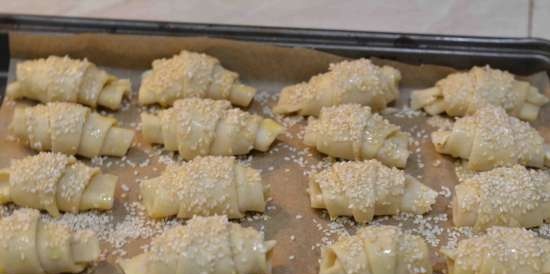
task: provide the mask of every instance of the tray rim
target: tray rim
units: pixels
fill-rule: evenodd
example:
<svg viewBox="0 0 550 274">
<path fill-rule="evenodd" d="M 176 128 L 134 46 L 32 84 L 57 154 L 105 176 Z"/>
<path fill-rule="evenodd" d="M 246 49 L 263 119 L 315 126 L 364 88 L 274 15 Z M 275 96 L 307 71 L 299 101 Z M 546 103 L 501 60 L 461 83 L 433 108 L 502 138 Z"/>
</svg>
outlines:
<svg viewBox="0 0 550 274">
<path fill-rule="evenodd" d="M 0 13 L 0 31 L 6 32 L 13 31 L 51 32 L 75 33 L 86 32 L 121 34 L 180 36 L 204 35 L 208 36 L 278 44 L 315 45 L 356 46 L 380 46 L 398 48 L 433 50 L 458 49 L 466 49 L 471 51 L 482 50 L 490 50 L 496 52 L 527 52 L 544 55 L 550 57 L 550 40 L 541 38 L 455 35 L 390 32 L 363 31 L 335 29 L 282 27 L 226 24 L 218 24 L 183 22 L 155 21 L 78 17 L 17 14 Z"/>
</svg>

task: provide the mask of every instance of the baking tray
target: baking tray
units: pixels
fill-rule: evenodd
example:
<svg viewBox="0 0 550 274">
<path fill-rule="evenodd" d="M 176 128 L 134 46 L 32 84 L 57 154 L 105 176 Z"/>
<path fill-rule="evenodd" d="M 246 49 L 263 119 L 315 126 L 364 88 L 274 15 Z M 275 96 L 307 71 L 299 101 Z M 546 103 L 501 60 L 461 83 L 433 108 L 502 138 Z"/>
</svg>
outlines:
<svg viewBox="0 0 550 274">
<path fill-rule="evenodd" d="M 94 51 L 100 64 L 108 66 L 110 55 L 103 57 L 96 54 L 113 43 L 100 43 L 102 38 L 110 38 L 122 43 L 137 41 L 143 36 L 158 36 L 164 43 L 181 36 L 190 39 L 191 43 L 206 43 L 211 37 L 259 43 L 250 45 L 255 50 L 250 54 L 270 53 L 271 48 L 260 46 L 264 44 L 296 48 L 295 54 L 300 57 L 317 56 L 315 52 L 299 49 L 303 48 L 319 50 L 329 53 L 318 60 L 309 60 L 314 68 L 291 76 L 285 75 L 292 82 L 304 80 L 326 69 L 326 63 L 343 59 L 333 54 L 348 57 L 376 57 L 386 59 L 377 61 L 397 65 L 404 73 L 404 82 L 410 81 L 411 73 L 420 67 L 406 65 L 432 64 L 462 69 L 477 65 L 489 64 L 494 67 L 508 70 L 521 75 L 529 75 L 542 71 L 550 72 L 550 42 L 542 39 L 525 39 L 449 36 L 320 30 L 177 23 L 28 16 L 0 15 L 0 54 L 0 92 L 4 92 L 11 62 L 12 67 L 17 60 L 11 58 L 30 48 L 35 48 L 34 56 L 23 56 L 23 58 L 34 58 L 45 52 L 63 53 L 64 47 L 78 49 L 69 53 L 81 58 L 79 51 Z M 257 165 L 268 171 L 266 176 L 274 191 L 274 209 L 268 209 L 266 231 L 268 238 L 276 234 L 279 244 L 275 251 L 275 273 L 316 273 L 318 266 L 319 247 L 311 245 L 328 233 L 335 237 L 333 231 L 349 229 L 350 222 L 345 219 L 335 223 L 328 223 L 325 214 L 308 208 L 305 192 L 306 179 L 296 165 L 302 158 L 316 158 L 289 151 L 292 159 L 283 161 L 281 153 L 254 154 Z M 431 187 L 438 191 L 440 186 L 452 188 L 456 180 L 451 159 L 434 153 L 429 141 L 424 138 L 411 158 L 423 158 L 425 163 L 441 162 L 441 167 L 427 165 L 419 169 L 409 164 L 407 170 L 418 176 L 424 176 Z M 232 51 L 249 44 L 214 39 L 213 43 L 204 47 L 211 54 L 226 55 Z M 406 129 L 426 136 L 425 117 L 413 117 L 402 124 Z M 451 71 L 447 68 L 425 66 L 422 70 L 438 72 L 420 82 L 420 86 L 427 86 Z M 276 87 L 254 80 L 254 72 L 248 68 L 248 73 L 241 74 L 245 81 L 251 81 L 262 90 L 276 93 L 284 83 L 279 83 Z M 297 149 L 303 149 L 303 145 L 295 138 L 288 137 L 278 144 L 277 151 Z M 550 113 L 547 107 L 536 124 L 548 140 L 550 136 L 550 130 L 545 123 L 550 120 Z M 438 203 L 436 213 L 427 217 L 431 222 L 450 223 L 441 215 L 447 212 L 446 203 Z M 135 74 L 141 70 L 121 68 L 112 72 L 118 75 L 133 77 L 134 91 L 139 80 Z M 131 174 L 132 169 L 127 166 L 111 168 L 130 181 L 134 181 L 137 176 Z M 230 54 L 229 59 L 221 62 L 238 71 L 246 67 Z M 428 230 L 430 223 L 412 216 L 403 221 Z M 1 152 L 7 155 L 25 155 L 30 152 L 14 145 Z M 70 39 L 72 34 L 90 33 L 90 43 L 79 43 Z M 262 225 L 262 216 L 255 215 L 244 221 L 248 225 Z M 395 106 L 407 105 L 408 87 Z M 112 273 L 112 268 L 99 266 L 93 273 Z M 273 62 L 266 68 L 254 67 L 264 73 L 273 67 L 281 69 L 283 65 L 273 66 Z M 64 43 L 40 43 L 49 37 Z M 396 220 L 378 218 L 377 223 L 390 223 Z M 261 106 L 256 104 L 249 111 L 262 112 Z M 277 165 L 272 173 L 266 167 L 273 162 Z M 291 128 L 295 135 L 304 122 Z M 137 60 L 138 68 L 147 67 L 147 63 Z M 10 111 L 3 106 L 0 114 L 9 115 Z M 0 125 L 5 125 L 7 118 L 3 115 L 0 119 Z M 126 119 L 125 114 L 119 114 L 125 123 L 134 122 Z M 176 50 L 178 44 L 174 42 L 169 51 Z M 295 224 L 310 219 L 312 224 Z M 407 117 L 393 117 L 396 123 Z M 6 164 L 7 157 L 0 157 L 2 164 Z M 440 259 L 436 263 L 440 270 L 443 264 Z M 299 199 L 289 201 L 286 194 Z M 139 245 L 132 245 L 133 252 L 139 249 Z M 543 86 L 548 87 L 547 76 L 542 76 L 546 81 Z M 40 37 L 36 39 L 25 40 L 35 35 Z M 534 82 L 542 77 L 530 77 Z M 305 241 L 309 245 L 299 247 Z M 546 88 L 546 93 L 550 95 L 550 89 Z M 10 36 L 12 41 L 10 54 Z M 288 239 L 295 235 L 295 240 Z M 28 41 L 38 42 L 24 44 Z M 152 55 L 144 59 L 150 60 Z M 130 53 L 124 58 L 129 59 Z M 295 65 L 290 59 L 285 59 Z M 284 204 L 277 203 L 284 200 Z"/>
</svg>

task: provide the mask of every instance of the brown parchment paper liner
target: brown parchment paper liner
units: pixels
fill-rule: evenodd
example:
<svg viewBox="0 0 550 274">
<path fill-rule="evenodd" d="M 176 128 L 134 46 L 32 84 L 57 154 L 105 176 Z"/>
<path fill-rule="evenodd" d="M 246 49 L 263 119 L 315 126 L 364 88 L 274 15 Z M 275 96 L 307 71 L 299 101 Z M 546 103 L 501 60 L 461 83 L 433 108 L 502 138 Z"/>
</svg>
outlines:
<svg viewBox="0 0 550 274">
<path fill-rule="evenodd" d="M 141 73 L 148 68 L 153 59 L 170 56 L 184 49 L 203 52 L 219 58 L 223 66 L 239 73 L 243 83 L 259 88 L 257 98 L 248 110 L 270 117 L 270 108 L 275 104 L 276 96 L 283 86 L 307 80 L 312 76 L 326 71 L 329 63 L 340 61 L 345 58 L 308 49 L 278 47 L 253 43 L 198 37 L 150 37 L 125 35 L 85 34 L 74 35 L 17 33 L 10 33 L 10 47 L 14 60 L 11 65 L 9 82 L 13 81 L 15 64 L 18 60 L 56 55 L 68 55 L 75 58 L 86 58 L 120 77 L 129 77 L 132 81 L 134 94 L 130 107 L 119 112 L 110 113 L 120 120 L 123 126 L 136 128 L 139 123 L 139 113 L 145 109 L 137 106 L 136 102 Z M 272 148 L 270 153 L 252 153 L 252 158 L 243 157 L 255 168 L 261 169 L 265 183 L 270 184 L 272 197 L 266 219 L 262 216 L 242 221 L 243 225 L 265 230 L 266 239 L 277 239 L 273 257 L 273 273 L 279 274 L 288 273 L 313 274 L 319 271 L 320 245 L 336 239 L 335 230 L 354 232 L 357 226 L 345 218 L 331 223 L 323 212 L 311 209 L 306 191 L 308 178 L 303 172 L 319 169 L 321 161 L 328 162 L 327 158 L 315 153 L 304 153 L 305 146 L 301 142 L 305 120 L 295 117 L 282 119 L 289 127 L 288 132 Z M 376 59 L 377 64 L 389 64 L 399 69 L 403 76 L 400 99 L 393 105 L 396 111 L 389 111 L 383 115 L 412 135 L 415 141 L 411 148 L 414 153 L 410 156 L 406 171 L 437 191 L 448 194 L 439 196 L 432 212 L 423 216 L 405 216 L 397 220 L 390 218 L 376 218 L 376 223 L 397 224 L 408 230 L 426 237 L 430 244 L 434 269 L 440 272 L 444 267 L 444 260 L 437 251 L 441 247 L 447 245 L 447 238 L 455 239 L 462 235 L 452 229 L 449 190 L 453 191 L 457 182 L 454 159 L 435 153 L 428 134 L 436 129 L 428 123 L 429 117 L 402 108 L 408 104 L 410 90 L 428 87 L 455 70 L 451 68 L 428 65 L 416 66 Z M 114 164 L 109 167 L 102 167 L 103 171 L 120 176 L 114 209 L 106 214 L 114 216 L 115 222 L 122 221 L 127 213 L 124 204 L 138 201 L 138 178 L 157 176 L 166 166 L 156 157 L 152 157 L 149 165 L 139 166 L 147 160 L 146 152 L 155 149 L 144 143 L 138 132 L 136 144 L 127 156 L 137 167 Z M 9 138 L 8 128 L 15 104 L 5 100 L 0 110 L 0 168 L 8 166 L 11 159 L 19 158 L 35 153 Z M 550 144 L 550 105 L 541 109 L 540 117 L 533 124 L 545 138 L 546 142 Z M 546 73 L 539 73 L 525 78 L 550 97 L 550 85 Z M 142 252 L 141 246 L 147 243 L 149 239 L 139 239 L 126 244 L 124 257 L 133 256 Z M 112 266 L 118 255 L 110 254 L 103 263 L 93 269 L 92 273 L 117 273 Z M 127 192 L 120 188 L 123 183 L 131 190 Z M 109 245 L 103 243 L 104 248 L 110 249 Z"/>
</svg>

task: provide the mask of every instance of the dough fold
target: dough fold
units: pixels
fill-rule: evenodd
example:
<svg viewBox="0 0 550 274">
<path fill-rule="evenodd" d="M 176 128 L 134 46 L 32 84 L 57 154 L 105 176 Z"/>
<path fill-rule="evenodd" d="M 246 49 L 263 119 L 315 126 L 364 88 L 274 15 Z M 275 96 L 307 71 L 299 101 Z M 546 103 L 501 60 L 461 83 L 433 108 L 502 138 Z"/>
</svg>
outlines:
<svg viewBox="0 0 550 274">
<path fill-rule="evenodd" d="M 397 99 L 399 95 L 399 90 L 398 86 L 401 79 L 401 75 L 399 71 L 393 67 L 387 66 L 380 67 L 372 64 L 370 60 L 362 58 L 357 60 L 349 61 L 345 61 L 330 65 L 329 72 L 312 77 L 307 83 L 301 83 L 286 87 L 282 90 L 277 104 L 273 109 L 275 113 L 285 114 L 297 112 L 300 115 L 318 115 L 322 107 L 334 106 L 342 104 L 353 103 L 370 106 L 375 111 L 380 111 L 386 108 L 387 104 Z"/>
<path fill-rule="evenodd" d="M 501 166 L 510 166 L 516 164 L 533 167 L 550 166 L 550 148 L 544 144 L 544 138 L 533 128 L 529 124 L 507 114 L 503 108 L 492 106 L 486 106 L 477 110 L 474 115 L 457 119 L 450 131 L 436 131 L 432 133 L 431 138 L 437 152 L 468 160 L 467 167 L 472 170 L 482 171 Z"/>
<path fill-rule="evenodd" d="M 100 253 L 99 242 L 94 232 L 87 230 L 74 232 L 64 225 L 53 223 L 47 223 L 41 220 L 38 210 L 30 209 L 18 209 L 11 215 L 0 220 L 0 273 L 13 274 L 36 274 L 79 273 L 92 263 L 99 259 Z"/>
<path fill-rule="evenodd" d="M 473 67 L 470 71 L 466 72 L 453 73 L 436 83 L 434 87 L 423 90 L 412 91 L 411 100 L 411 108 L 416 109 L 424 108 L 427 113 L 434 115 L 445 112 L 450 116 L 465 116 L 473 114 L 483 106 L 490 105 L 502 107 L 508 114 L 519 118 L 523 120 L 532 121 L 537 118 L 540 108 L 550 100 L 539 92 L 537 88 L 524 81 L 515 80 L 513 75 L 507 72 L 485 66 L 486 67 Z"/>
<path fill-rule="evenodd" d="M 421 237 L 403 232 L 398 226 L 368 226 L 358 230 L 355 236 L 342 236 L 332 245 L 322 250 L 320 271 L 319 274 L 361 274 L 365 273 L 382 274 L 432 274 L 432 268 L 428 246 Z"/>
<path fill-rule="evenodd" d="M 537 237 L 535 233 L 522 228 L 498 227 L 492 227 L 487 230 L 487 234 L 459 241 L 457 249 L 443 249 L 442 252 L 447 258 L 448 274 L 505 274 L 518 273 L 541 274 L 550 273 L 550 240 Z"/>
<path fill-rule="evenodd" d="M 147 212 L 151 217 L 160 218 L 176 215 L 180 218 L 190 218 L 196 215 L 206 216 L 215 215 L 226 215 L 230 218 L 242 218 L 247 211 L 263 212 L 266 204 L 265 199 L 266 191 L 263 186 L 260 171 L 243 165 L 233 157 L 207 156 L 205 157 L 198 157 L 188 162 L 178 165 L 168 166 L 162 174 L 158 177 L 142 181 L 140 188 L 141 194 Z"/>
<path fill-rule="evenodd" d="M 178 151 L 183 158 L 188 160 L 200 155 L 240 155 L 249 153 L 253 149 L 266 152 L 277 136 L 286 129 L 271 119 L 265 119 L 259 116 L 245 112 L 237 108 L 231 108 L 229 101 L 195 98 L 176 100 L 172 108 L 159 111 L 158 115 L 142 113 L 142 132 L 145 140 L 150 143 L 163 144 L 165 149 L 171 151 Z"/>
<path fill-rule="evenodd" d="M 511 167 L 501 167 L 474 175 L 455 187 L 455 195 L 452 202 L 453 214 L 453 221 L 456 226 L 472 226 L 478 230 L 484 230 L 493 226 L 533 227 L 542 225 L 545 220 L 550 220 L 550 176 L 543 171 L 529 170 L 519 164 Z"/>
<path fill-rule="evenodd" d="M 309 117 L 307 126 L 305 130 L 304 143 L 309 146 L 315 147 L 317 150 L 330 156 L 351 160 L 376 159 L 387 165 L 401 168 L 405 167 L 409 153 L 408 147 L 409 141 L 409 135 L 401 131 L 399 126 L 391 124 L 381 116 L 375 113 L 371 113 L 370 107 L 362 106 L 358 104 L 347 104 L 339 106 L 325 107 L 321 110 L 319 118 Z"/>
<path fill-rule="evenodd" d="M 332 219 L 341 216 L 353 216 L 356 222 L 365 223 L 372 221 L 374 215 L 390 215 L 402 212 L 408 212 L 416 214 L 422 214 L 431 210 L 431 205 L 435 203 L 437 193 L 414 178 L 405 174 L 402 170 L 387 167 L 375 160 L 367 160 L 360 162 L 339 162 L 324 170 L 311 176 L 309 180 L 309 190 L 310 200 L 312 208 L 321 208 L 326 209 Z"/>
<path fill-rule="evenodd" d="M 125 274 L 142 274 L 161 273 L 165 274 L 188 273 L 233 274 L 271 274 L 271 253 L 276 241 L 264 241 L 263 234 L 251 228 L 245 228 L 237 224 L 229 222 L 225 216 L 214 216 L 210 217 L 195 217 L 187 222 L 185 226 L 178 225 L 152 240 L 150 250 L 133 258 L 119 260 L 118 264 Z"/>
<path fill-rule="evenodd" d="M 53 216 L 58 218 L 60 211 L 76 213 L 90 209 L 110 210 L 113 206 L 115 189 L 118 177 L 114 175 L 104 174 L 97 168 L 89 167 L 78 161 L 72 156 L 66 156 L 60 153 L 41 152 L 37 155 L 11 161 L 11 165 L 8 169 L 0 170 L 0 204 L 12 202 L 20 206 L 46 210 Z"/>
<path fill-rule="evenodd" d="M 38 105 L 31 107 L 16 108 L 10 126 L 12 133 L 35 150 L 42 151 L 60 152 L 69 155 L 78 155 L 90 158 L 103 155 L 114 156 L 122 156 L 126 154 L 134 138 L 134 131 L 115 126 L 117 122 L 114 118 L 103 116 L 93 112 L 88 108 L 74 103 L 58 102 L 53 102 L 43 105 Z"/>
<path fill-rule="evenodd" d="M 201 98 L 222 99 L 227 100 L 235 105 L 242 106 L 248 106 L 254 97 L 257 89 L 239 83 L 238 74 L 222 67 L 218 59 L 208 55 L 183 50 L 178 54 L 168 59 L 165 58 L 154 60 L 152 64 L 152 69 L 144 73 L 142 77 L 142 82 L 139 92 L 139 103 L 144 105 L 157 103 L 163 106 L 171 106 L 176 100 L 186 98 L 196 97 Z"/>
<path fill-rule="evenodd" d="M 84 60 L 72 59 L 67 56 L 62 57 L 54 56 L 47 57 L 49 58 L 26 61 L 19 63 L 16 69 L 16 81 L 8 85 L 7 90 L 7 96 L 14 99 L 22 98 L 26 98 L 39 101 L 44 103 L 51 102 L 70 102 L 83 104 L 93 108 L 100 106 L 115 110 L 120 108 L 123 97 L 129 96 L 131 89 L 131 82 L 127 79 L 119 79 L 98 68 L 92 63 L 85 59 Z"/>
</svg>

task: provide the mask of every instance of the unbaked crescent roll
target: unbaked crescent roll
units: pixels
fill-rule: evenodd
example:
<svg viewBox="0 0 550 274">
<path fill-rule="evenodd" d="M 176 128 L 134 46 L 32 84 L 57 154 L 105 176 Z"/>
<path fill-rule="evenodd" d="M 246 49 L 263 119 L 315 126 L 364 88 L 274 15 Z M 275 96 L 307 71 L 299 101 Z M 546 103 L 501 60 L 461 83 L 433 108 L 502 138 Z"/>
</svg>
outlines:
<svg viewBox="0 0 550 274">
<path fill-rule="evenodd" d="M 200 155 L 240 155 L 249 153 L 253 149 L 267 152 L 272 142 L 286 129 L 271 119 L 265 119 L 260 116 L 248 113 L 236 108 L 231 108 L 229 101 L 195 98 L 176 100 L 172 108 L 159 111 L 158 115 L 141 113 L 142 127 L 142 132 L 145 140 L 150 143 L 163 144 L 165 149 L 171 151 L 178 151 L 183 158 L 188 160 Z"/>
<path fill-rule="evenodd" d="M 79 273 L 99 258 L 100 254 L 99 242 L 94 232 L 87 230 L 73 232 L 66 225 L 44 222 L 40 217 L 39 211 L 34 209 L 20 209 L 13 212 L 11 216 L 0 219 L 0 273 L 12 274 Z"/>
<path fill-rule="evenodd" d="M 233 157 L 207 156 L 205 157 L 198 157 L 188 162 L 178 165 L 168 166 L 162 174 L 158 177 L 142 181 L 140 188 L 141 195 L 147 212 L 151 217 L 160 218 L 176 215 L 180 218 L 190 218 L 196 215 L 206 216 L 213 215 L 226 215 L 230 218 L 242 218 L 246 211 L 264 212 L 266 190 L 263 186 L 260 171 L 243 165 Z"/>
<path fill-rule="evenodd" d="M 387 167 L 376 160 L 367 160 L 354 162 L 339 162 L 320 172 L 309 177 L 309 191 L 311 207 L 327 209 L 331 219 L 341 216 L 353 216 L 356 222 L 365 223 L 372 221 L 374 215 L 391 215 L 406 212 L 417 214 L 423 214 L 431 210 L 431 205 L 435 203 L 437 193 L 414 178 L 405 174 L 402 170 Z"/>
<path fill-rule="evenodd" d="M 454 249 L 443 249 L 442 252 L 447 258 L 448 274 L 509 274 L 516 273 L 543 274 L 550 273 L 550 240 L 538 237 L 534 232 L 521 228 L 497 227 L 492 227 L 487 230 L 487 234 L 463 240 L 458 243 L 458 247 Z"/>
<path fill-rule="evenodd" d="M 505 109 L 508 114 L 518 117 L 523 120 L 534 121 L 537 117 L 541 106 L 547 103 L 549 99 L 539 92 L 537 88 L 524 81 L 515 80 L 513 75 L 507 72 L 485 66 L 486 67 L 473 67 L 470 71 L 451 74 L 445 78 L 437 82 L 434 87 L 423 90 L 412 91 L 411 100 L 411 108 L 416 109 L 424 108 L 427 113 L 434 115 L 444 112 L 451 116 L 466 116 L 474 113 L 481 107 L 488 105 L 499 106 Z"/>
<path fill-rule="evenodd" d="M 375 113 L 371 113 L 370 107 L 362 106 L 358 104 L 347 104 L 343 105 L 330 107 L 325 107 L 321 110 L 319 118 L 309 117 L 307 126 L 305 130 L 304 143 L 309 146 L 315 147 L 317 150 L 330 156 L 351 160 L 376 159 L 387 165 L 404 168 L 406 164 L 409 153 L 408 147 L 409 141 L 409 135 L 401 131 L 399 126 L 391 124 L 381 116 Z"/>
<path fill-rule="evenodd" d="M 472 226 L 478 230 L 484 230 L 492 226 L 533 227 L 542 225 L 545 220 L 550 220 L 550 176 L 543 171 L 535 170 L 529 170 L 519 164 L 511 167 L 501 167 L 474 175 L 455 187 L 455 195 L 452 202 L 453 214 L 453 221 L 456 226 Z"/>
<path fill-rule="evenodd" d="M 36 100 L 44 103 L 57 101 L 78 103 L 86 105 L 93 108 L 100 106 L 115 110 L 120 108 L 123 97 L 128 96 L 131 90 L 131 82 L 127 79 L 119 79 L 98 68 L 92 63 L 85 59 L 84 60 L 72 59 L 67 56 L 63 57 L 51 56 L 45 59 L 39 59 L 22 62 L 17 65 L 16 74 L 17 81 L 8 85 L 7 90 L 7 96 L 14 99 L 25 98 Z"/>
<path fill-rule="evenodd" d="M 399 91 L 398 87 L 401 76 L 400 72 L 395 68 L 388 66 L 381 67 L 372 64 L 370 60 L 362 58 L 354 61 L 345 61 L 330 65 L 329 72 L 312 77 L 307 83 L 301 83 L 286 87 L 282 90 L 277 105 L 273 108 L 274 112 L 284 114 L 292 113 L 296 112 L 300 115 L 318 115 L 322 107 L 332 106 L 349 103 L 354 103 L 370 106 L 373 110 L 378 111 L 382 110 L 399 96 Z"/>
<path fill-rule="evenodd" d="M 431 138 L 437 152 L 468 160 L 467 167 L 472 170 L 479 171 L 488 170 L 500 166 L 509 166 L 517 164 L 534 167 L 550 166 L 550 147 L 544 143 L 544 138 L 533 128 L 529 124 L 507 114 L 501 107 L 487 106 L 478 110 L 474 115 L 457 119 L 450 131 L 436 131 L 432 133 Z"/>
<path fill-rule="evenodd" d="M 357 273 L 396 274 L 432 274 L 432 268 L 428 246 L 421 237 L 404 232 L 397 226 L 385 226 L 371 226 L 360 228 L 354 236 L 342 236 L 332 245 L 322 250 L 320 266 L 320 274 L 353 274 Z"/>
<path fill-rule="evenodd" d="M 90 167 L 78 161 L 72 156 L 66 156 L 60 153 L 41 152 L 37 155 L 13 161 L 8 169 L 0 170 L 0 204 L 11 202 L 21 206 L 47 210 L 53 216 L 58 217 L 61 211 L 76 213 L 80 211 L 91 209 L 107 210 L 112 208 L 114 200 L 114 195 L 118 177 L 110 174 L 102 174 L 99 169 Z"/>
<path fill-rule="evenodd" d="M 124 274 L 150 274 L 154 273 L 171 274 L 181 273 L 244 274 L 271 274 L 271 256 L 275 241 L 264 241 L 263 233 L 257 231 L 252 228 L 244 228 L 238 224 L 229 222 L 225 216 L 213 216 L 211 217 L 195 217 L 187 222 L 185 226 L 179 225 L 165 232 L 152 240 L 150 250 L 132 258 L 119 260 L 118 263 Z"/>
<path fill-rule="evenodd" d="M 142 77 L 142 82 L 139 91 L 139 103 L 144 105 L 157 103 L 163 106 L 170 106 L 178 99 L 195 97 L 217 99 L 225 99 L 238 106 L 248 106 L 254 97 L 256 92 L 254 88 L 241 84 L 237 73 L 228 70 L 221 66 L 219 60 L 209 55 L 187 51 L 183 50 L 178 54 L 168 59 L 165 58 L 154 60 L 152 64 L 152 69 L 144 73 Z"/>
<path fill-rule="evenodd" d="M 24 107 L 15 109 L 10 128 L 14 135 L 27 144 L 34 150 L 59 152 L 69 155 L 79 155 L 90 158 L 103 155 L 114 156 L 122 156 L 126 154 L 134 138 L 134 130 L 116 127 L 117 119 L 100 115 L 83 106 L 74 103 L 52 102 L 44 105 L 38 105 L 31 107 Z"/>
</svg>

